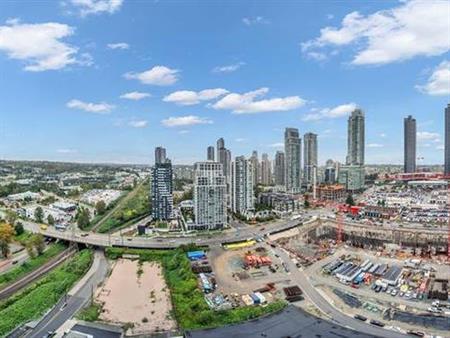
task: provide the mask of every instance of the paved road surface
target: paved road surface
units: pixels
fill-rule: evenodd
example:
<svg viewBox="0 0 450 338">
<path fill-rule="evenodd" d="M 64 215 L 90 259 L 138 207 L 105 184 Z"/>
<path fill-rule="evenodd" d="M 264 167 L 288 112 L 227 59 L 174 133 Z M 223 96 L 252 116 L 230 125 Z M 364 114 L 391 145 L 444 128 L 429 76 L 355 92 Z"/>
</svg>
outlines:
<svg viewBox="0 0 450 338">
<path fill-rule="evenodd" d="M 342 326 L 351 328 L 359 332 L 364 332 L 376 336 L 391 338 L 405 338 L 406 336 L 402 334 L 389 330 L 377 327 L 372 325 L 355 319 L 342 313 L 328 302 L 314 287 L 309 280 L 307 275 L 296 267 L 285 251 L 277 248 L 273 250 L 278 253 L 280 257 L 290 269 L 291 277 L 301 288 L 308 299 L 322 312 L 338 324 Z"/>
<path fill-rule="evenodd" d="M 95 271 L 91 277 L 78 290 L 73 296 L 67 296 L 67 299 L 63 298 L 52 311 L 50 311 L 36 327 L 36 328 L 24 336 L 28 338 L 41 338 L 49 331 L 55 331 L 63 324 L 77 313 L 91 298 L 92 292 L 99 283 L 106 277 L 108 269 L 108 263 L 102 251 L 96 251 L 91 269 L 95 269 Z"/>
</svg>

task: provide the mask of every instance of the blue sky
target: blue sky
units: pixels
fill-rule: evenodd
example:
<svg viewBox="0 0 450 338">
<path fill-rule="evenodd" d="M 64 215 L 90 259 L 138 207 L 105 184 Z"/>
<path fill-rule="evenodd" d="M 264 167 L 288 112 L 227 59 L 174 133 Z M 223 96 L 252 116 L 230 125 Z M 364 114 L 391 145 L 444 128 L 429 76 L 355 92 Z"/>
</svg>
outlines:
<svg viewBox="0 0 450 338">
<path fill-rule="evenodd" d="M 410 114 L 417 118 L 419 163 L 443 163 L 443 111 L 450 98 L 450 3 L 446 1 L 215 1 L 66 0 L 62 1 L 7 1 L 0 4 L 0 157 L 6 159 L 31 159 L 94 162 L 152 163 L 154 146 L 163 145 L 174 162 L 188 164 L 206 158 L 206 148 L 222 136 L 234 155 L 249 155 L 253 149 L 273 155 L 281 146 L 284 127 L 297 127 L 302 134 L 312 131 L 319 134 L 319 163 L 329 158 L 344 162 L 346 151 L 346 117 L 355 106 L 361 107 L 366 112 L 366 158 L 368 163 L 403 163 L 403 118 Z"/>
</svg>

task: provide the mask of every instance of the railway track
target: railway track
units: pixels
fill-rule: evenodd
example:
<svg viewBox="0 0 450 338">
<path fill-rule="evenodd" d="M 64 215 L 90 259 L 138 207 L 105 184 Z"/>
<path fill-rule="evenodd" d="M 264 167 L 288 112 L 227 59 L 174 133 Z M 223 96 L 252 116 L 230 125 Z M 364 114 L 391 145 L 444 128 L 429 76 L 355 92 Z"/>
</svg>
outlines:
<svg viewBox="0 0 450 338">
<path fill-rule="evenodd" d="M 64 251 L 42 266 L 35 270 L 18 280 L 0 290 L 0 301 L 4 300 L 25 287 L 31 283 L 37 280 L 50 271 L 62 263 L 76 252 L 75 248 L 69 248 Z"/>
</svg>

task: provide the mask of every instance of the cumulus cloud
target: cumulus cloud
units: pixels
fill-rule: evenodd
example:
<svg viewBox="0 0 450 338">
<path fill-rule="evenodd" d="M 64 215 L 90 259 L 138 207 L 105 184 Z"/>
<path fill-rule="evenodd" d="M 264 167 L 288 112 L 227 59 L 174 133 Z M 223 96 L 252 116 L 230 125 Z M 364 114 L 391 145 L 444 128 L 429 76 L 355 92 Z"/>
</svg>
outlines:
<svg viewBox="0 0 450 338">
<path fill-rule="evenodd" d="M 165 102 L 172 102 L 178 105 L 194 105 L 199 103 L 202 101 L 209 101 L 215 99 L 228 93 L 228 91 L 222 88 L 217 88 L 213 89 L 206 89 L 198 92 L 185 90 L 181 91 L 177 91 L 170 94 L 164 97 L 163 100 Z"/>
<path fill-rule="evenodd" d="M 79 12 L 80 16 L 85 16 L 93 14 L 100 14 L 105 13 L 112 14 L 118 11 L 121 7 L 123 3 L 123 0 L 70 0 L 70 4 L 76 8 Z"/>
<path fill-rule="evenodd" d="M 143 128 L 147 127 L 148 123 L 148 121 L 146 120 L 132 120 L 128 122 L 128 124 L 129 126 L 135 128 Z"/>
<path fill-rule="evenodd" d="M 438 142 L 440 139 L 440 135 L 439 133 L 423 131 L 421 132 L 417 132 L 417 139 L 420 141 L 431 141 Z"/>
<path fill-rule="evenodd" d="M 120 98 L 125 99 L 138 101 L 151 96 L 149 93 L 141 92 L 133 91 L 135 92 L 129 92 L 121 95 Z"/>
<path fill-rule="evenodd" d="M 352 12 L 345 16 L 339 28 L 333 27 L 326 27 L 321 29 L 319 38 L 302 43 L 302 50 L 305 54 L 328 47 L 340 47 L 350 45 L 357 47 L 352 63 L 356 65 L 383 64 L 410 59 L 417 56 L 433 56 L 442 54 L 448 51 L 450 47 L 447 34 L 443 33 L 450 31 L 450 21 L 448 17 L 449 9 L 448 1 L 432 1 L 414 0 L 403 2 L 396 7 L 390 9 L 378 11 L 366 16 L 356 12 Z"/>
<path fill-rule="evenodd" d="M 56 152 L 60 154 L 71 154 L 79 152 L 75 149 L 65 148 L 60 148 L 59 150 L 58 148 Z"/>
<path fill-rule="evenodd" d="M 331 108 L 316 109 L 312 112 L 306 115 L 301 119 L 304 121 L 315 121 L 328 118 L 331 119 L 343 117 L 347 116 L 358 107 L 355 103 L 347 103 Z"/>
<path fill-rule="evenodd" d="M 64 39 L 74 34 L 74 29 L 68 25 L 52 22 L 37 24 L 30 24 L 22 23 L 17 19 L 12 20 L 8 20 L 6 26 L 0 26 L 0 50 L 6 53 L 9 58 L 23 61 L 26 63 L 25 70 L 35 72 L 61 69 L 72 64 L 90 64 L 86 61 L 87 53 L 78 60 L 76 56 L 78 49 L 62 41 Z"/>
<path fill-rule="evenodd" d="M 371 143 L 367 144 L 367 147 L 370 148 L 382 148 L 385 146 L 382 144 L 374 143 Z"/>
<path fill-rule="evenodd" d="M 259 97 L 266 95 L 269 91 L 269 89 L 264 87 L 253 91 L 242 94 L 234 93 L 229 93 L 211 106 L 213 108 L 219 110 L 230 110 L 236 114 L 249 114 L 280 111 L 288 111 L 303 106 L 307 101 L 297 96 L 291 96 L 287 97 L 256 100 Z"/>
<path fill-rule="evenodd" d="M 284 143 L 280 142 L 276 142 L 278 143 L 273 143 L 269 145 L 269 147 L 274 148 L 284 148 Z"/>
<path fill-rule="evenodd" d="M 107 47 L 110 49 L 114 49 L 112 50 L 118 49 L 125 50 L 130 48 L 129 44 L 122 42 L 118 42 L 120 43 L 111 43 L 107 44 Z"/>
<path fill-rule="evenodd" d="M 234 72 L 241 68 L 241 67 L 245 65 L 245 63 L 243 62 L 239 62 L 237 63 L 229 65 L 219 66 L 213 68 L 212 72 L 215 73 L 229 73 Z"/>
<path fill-rule="evenodd" d="M 195 125 L 210 124 L 214 123 L 213 122 L 212 120 L 192 115 L 187 115 L 189 116 L 174 117 L 170 117 L 161 121 L 162 125 L 166 126 L 167 127 L 183 127 Z"/>
<path fill-rule="evenodd" d="M 139 73 L 130 72 L 123 75 L 127 79 L 134 79 L 138 80 L 142 83 L 145 84 L 161 86 L 166 86 L 171 85 L 175 83 L 179 80 L 179 70 L 170 68 L 163 66 L 158 65 L 146 71 Z"/>
<path fill-rule="evenodd" d="M 434 69 L 426 84 L 422 85 L 416 86 L 416 90 L 417 89 L 424 93 L 437 96 L 440 95 L 450 95 L 450 61 L 443 61 Z"/>
<path fill-rule="evenodd" d="M 72 99 L 65 105 L 69 108 L 82 110 L 88 112 L 100 114 L 106 114 L 110 112 L 111 110 L 115 108 L 115 106 L 104 102 L 98 103 L 94 103 L 84 102 L 77 99 Z"/>
<path fill-rule="evenodd" d="M 269 24 L 270 22 L 270 21 L 262 16 L 257 16 L 255 17 L 244 17 L 242 20 L 242 21 L 245 25 L 250 26 L 260 24 Z"/>
</svg>

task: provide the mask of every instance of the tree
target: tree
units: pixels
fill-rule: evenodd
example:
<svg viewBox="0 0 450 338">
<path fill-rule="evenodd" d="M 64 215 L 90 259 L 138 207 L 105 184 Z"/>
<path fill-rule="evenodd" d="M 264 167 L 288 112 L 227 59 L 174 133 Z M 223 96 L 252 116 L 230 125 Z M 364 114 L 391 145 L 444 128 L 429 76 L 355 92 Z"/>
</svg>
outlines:
<svg viewBox="0 0 450 338">
<path fill-rule="evenodd" d="M 54 226 L 55 224 L 55 220 L 54 218 L 50 213 L 47 218 L 47 222 L 49 225 Z"/>
<path fill-rule="evenodd" d="M 44 238 L 42 234 L 37 234 L 32 237 L 32 243 L 38 254 L 39 255 L 40 255 L 44 252 L 45 248 L 45 242 Z"/>
<path fill-rule="evenodd" d="M 35 220 L 39 223 L 41 223 L 43 222 L 44 214 L 42 207 L 38 206 L 35 210 L 34 212 L 34 216 Z"/>
<path fill-rule="evenodd" d="M 78 211 L 76 217 L 78 227 L 83 230 L 84 229 L 88 227 L 90 223 L 90 214 L 88 209 L 86 208 L 82 207 L 78 209 Z"/>
<path fill-rule="evenodd" d="M 15 233 L 13 228 L 10 224 L 4 223 L 0 225 L 0 250 L 3 256 L 6 257 L 10 254 L 10 250 L 9 246 L 12 241 L 14 234 Z"/>
<path fill-rule="evenodd" d="M 36 255 L 34 250 L 32 241 L 30 240 L 28 240 L 27 242 L 26 240 L 25 247 L 29 257 L 32 258 L 34 258 Z"/>
<path fill-rule="evenodd" d="M 103 215 L 105 213 L 106 209 L 106 203 L 102 200 L 101 200 L 97 202 L 95 206 L 96 212 L 99 215 Z"/>
<path fill-rule="evenodd" d="M 355 205 L 355 204 L 352 194 L 348 194 L 347 198 L 346 199 L 346 204 L 350 205 L 351 206 Z"/>
<path fill-rule="evenodd" d="M 304 202 L 304 206 L 305 208 L 309 208 L 310 207 L 310 203 L 308 199 L 305 199 Z"/>
<path fill-rule="evenodd" d="M 25 232 L 23 231 L 25 231 L 22 223 L 21 222 L 17 222 L 14 227 L 15 232 L 17 236 L 19 236 Z"/>
<path fill-rule="evenodd" d="M 9 224 L 14 225 L 18 217 L 17 213 L 12 210 L 9 210 L 9 208 L 6 212 L 6 220 Z"/>
</svg>

